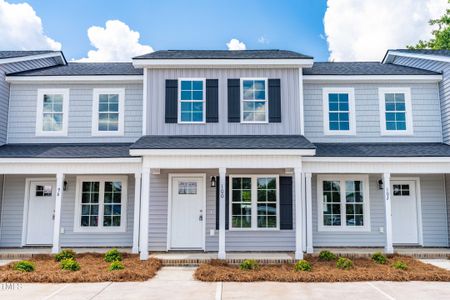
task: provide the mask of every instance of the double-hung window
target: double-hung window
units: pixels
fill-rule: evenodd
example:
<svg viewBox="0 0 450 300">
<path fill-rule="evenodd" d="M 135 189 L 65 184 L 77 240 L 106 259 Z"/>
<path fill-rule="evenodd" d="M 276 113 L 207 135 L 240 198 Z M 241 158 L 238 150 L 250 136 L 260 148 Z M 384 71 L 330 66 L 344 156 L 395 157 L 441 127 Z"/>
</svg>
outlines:
<svg viewBox="0 0 450 300">
<path fill-rule="evenodd" d="M 96 176 L 92 177 L 77 177 L 76 203 L 77 203 L 75 214 L 75 231 L 82 232 L 124 232 L 126 224 L 127 188 L 127 176 L 121 176 L 107 177 L 101 176 Z"/>
<path fill-rule="evenodd" d="M 356 133 L 355 122 L 356 117 L 355 114 L 355 107 L 354 88 L 323 88 L 323 101 L 324 123 L 324 135 L 352 135 Z"/>
<path fill-rule="evenodd" d="M 268 82 L 267 78 L 241 78 L 241 123 L 268 123 Z"/>
<path fill-rule="evenodd" d="M 319 231 L 369 231 L 370 229 L 368 176 L 336 175 L 328 175 L 324 176 L 318 176 L 318 211 Z"/>
<path fill-rule="evenodd" d="M 205 123 L 206 107 L 206 100 L 205 84 L 206 80 L 198 78 L 196 79 L 179 79 L 179 85 L 178 89 L 179 93 L 178 110 L 178 123 Z"/>
<path fill-rule="evenodd" d="M 279 177 L 276 175 L 236 175 L 230 177 L 230 228 L 238 230 L 273 230 L 279 228 Z"/>
<path fill-rule="evenodd" d="M 412 120 L 411 92 L 409 88 L 379 88 L 380 114 L 380 123 L 382 135 L 408 135 L 412 134 L 413 129 Z"/>
<path fill-rule="evenodd" d="M 69 89 L 39 89 L 37 102 L 36 133 L 37 136 L 63 136 L 67 135 L 68 127 L 68 113 Z"/>
<path fill-rule="evenodd" d="M 124 89 L 94 89 L 93 94 L 93 110 L 92 131 L 92 135 L 97 136 L 103 136 L 124 135 L 124 97 L 125 93 Z"/>
</svg>

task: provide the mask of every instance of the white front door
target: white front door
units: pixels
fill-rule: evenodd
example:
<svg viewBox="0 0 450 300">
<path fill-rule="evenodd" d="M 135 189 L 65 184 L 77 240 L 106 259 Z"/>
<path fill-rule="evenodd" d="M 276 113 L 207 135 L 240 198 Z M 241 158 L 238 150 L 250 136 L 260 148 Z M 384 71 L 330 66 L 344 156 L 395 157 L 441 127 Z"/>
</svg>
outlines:
<svg viewBox="0 0 450 300">
<path fill-rule="evenodd" d="M 417 205 L 415 181 L 392 181 L 392 224 L 393 244 L 419 244 L 418 233 L 418 226 Z"/>
<path fill-rule="evenodd" d="M 170 237 L 170 249 L 202 249 L 204 237 L 204 220 L 205 216 L 204 207 L 205 202 L 204 181 L 204 177 L 178 177 L 174 176 L 172 179 L 172 189 Z"/>
<path fill-rule="evenodd" d="M 55 187 L 56 185 L 54 181 L 31 181 L 30 184 L 28 210 L 26 244 L 31 245 L 48 245 L 52 244 L 53 236 L 53 222 L 55 203 Z"/>
</svg>

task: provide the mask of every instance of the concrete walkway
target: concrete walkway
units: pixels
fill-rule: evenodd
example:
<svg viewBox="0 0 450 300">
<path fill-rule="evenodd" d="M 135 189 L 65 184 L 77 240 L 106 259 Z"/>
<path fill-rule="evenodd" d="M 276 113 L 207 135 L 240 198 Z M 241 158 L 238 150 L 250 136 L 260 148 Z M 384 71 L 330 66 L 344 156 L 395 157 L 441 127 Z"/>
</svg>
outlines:
<svg viewBox="0 0 450 300">
<path fill-rule="evenodd" d="M 194 280 L 192 275 L 196 268 L 186 267 L 165 267 L 160 270 L 155 278 L 145 282 L 69 284 L 32 284 L 0 285 L 0 299 L 4 300 L 11 299 L 62 299 L 66 300 L 77 299 L 168 299 L 172 300 L 183 299 L 244 299 L 248 300 L 255 299 L 259 300 L 264 299 L 329 299 L 330 297 L 349 300 L 354 299 L 386 299 L 390 300 L 397 299 L 406 299 L 410 300 L 419 299 L 450 299 L 450 283 L 442 282 L 368 282 L 346 283 L 288 283 L 268 282 L 246 283 L 207 283 Z"/>
</svg>

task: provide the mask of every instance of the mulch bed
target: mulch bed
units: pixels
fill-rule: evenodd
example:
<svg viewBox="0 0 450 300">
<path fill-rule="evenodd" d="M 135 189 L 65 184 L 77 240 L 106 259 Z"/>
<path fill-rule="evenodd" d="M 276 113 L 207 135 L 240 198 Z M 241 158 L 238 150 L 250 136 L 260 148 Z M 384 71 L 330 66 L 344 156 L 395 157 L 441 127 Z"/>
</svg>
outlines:
<svg viewBox="0 0 450 300">
<path fill-rule="evenodd" d="M 36 268 L 34 272 L 23 272 L 12 269 L 15 263 L 0 267 L 0 282 L 47 283 L 101 282 L 111 281 L 113 282 L 136 281 L 144 281 L 154 277 L 157 271 L 161 266 L 160 260 L 152 258 L 146 261 L 140 261 L 138 255 L 127 254 L 123 253 L 123 262 L 125 269 L 113 271 L 108 270 L 110 263 L 104 262 L 102 254 L 90 253 L 77 254 L 76 259 L 82 268 L 78 271 L 71 271 L 61 270 L 58 263 L 51 255 L 40 255 L 28 260 L 35 263 Z"/>
<path fill-rule="evenodd" d="M 351 270 L 342 270 L 336 268 L 336 261 L 325 262 L 319 261 L 317 257 L 305 257 L 312 264 L 312 271 L 308 272 L 301 271 L 295 272 L 293 264 L 275 265 L 263 265 L 255 270 L 240 270 L 238 266 L 229 265 L 222 261 L 217 260 L 207 264 L 203 264 L 199 266 L 194 275 L 196 279 L 209 282 L 223 281 L 234 282 L 270 281 L 283 282 L 343 282 L 366 281 L 450 281 L 450 271 L 445 270 L 428 264 L 423 263 L 410 257 L 397 255 L 388 259 L 388 262 L 384 265 L 376 264 L 369 258 L 358 258 L 352 259 L 354 266 Z M 408 265 L 408 269 L 404 271 L 392 268 L 392 263 L 400 259 Z"/>
</svg>

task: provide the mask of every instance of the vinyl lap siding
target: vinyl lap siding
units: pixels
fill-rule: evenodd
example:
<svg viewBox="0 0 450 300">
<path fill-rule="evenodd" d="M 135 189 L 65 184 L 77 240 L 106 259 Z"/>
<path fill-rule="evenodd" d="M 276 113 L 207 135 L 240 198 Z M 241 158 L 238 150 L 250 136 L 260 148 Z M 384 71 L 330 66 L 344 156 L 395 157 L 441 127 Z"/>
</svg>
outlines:
<svg viewBox="0 0 450 300">
<path fill-rule="evenodd" d="M 361 83 L 348 82 L 340 84 L 312 83 L 304 83 L 305 127 L 305 136 L 313 142 L 429 142 L 442 142 L 442 137 L 439 92 L 436 84 L 383 84 Z M 413 116 L 413 127 L 414 131 L 412 136 L 381 136 L 378 88 L 380 87 L 411 87 L 411 92 Z M 322 89 L 326 87 L 353 87 L 355 91 L 356 127 L 356 135 L 336 136 L 328 136 L 324 135 Z"/>
</svg>

